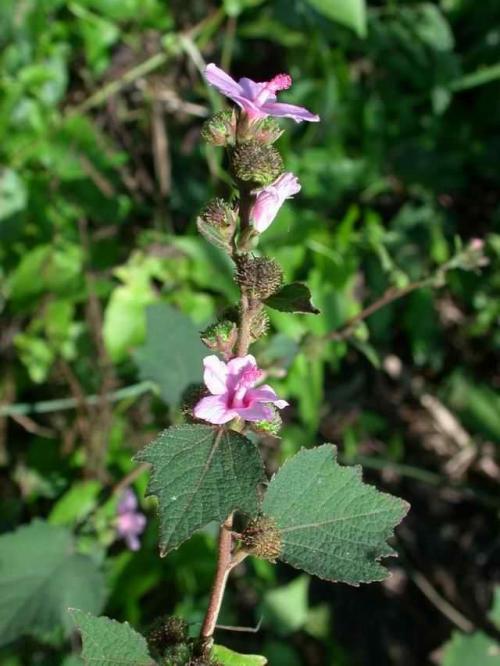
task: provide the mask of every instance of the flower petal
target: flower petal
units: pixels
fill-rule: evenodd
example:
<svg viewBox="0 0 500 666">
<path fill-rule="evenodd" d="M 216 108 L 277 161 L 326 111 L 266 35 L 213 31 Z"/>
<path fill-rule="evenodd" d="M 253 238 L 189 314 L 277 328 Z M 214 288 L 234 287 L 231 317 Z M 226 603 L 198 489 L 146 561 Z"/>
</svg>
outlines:
<svg viewBox="0 0 500 666">
<path fill-rule="evenodd" d="M 236 357 L 230 360 L 227 364 L 227 368 L 228 374 L 235 375 L 239 375 L 243 371 L 247 369 L 257 369 L 257 363 L 255 357 L 250 354 L 245 355 L 247 356 L 240 357 Z"/>
<path fill-rule="evenodd" d="M 228 370 L 226 364 L 213 354 L 204 358 L 203 362 L 205 370 L 204 371 L 204 381 L 210 392 L 214 395 L 221 395 L 227 391 L 227 382 Z"/>
<path fill-rule="evenodd" d="M 199 418 L 218 425 L 226 423 L 233 419 L 237 415 L 235 411 L 227 407 L 227 396 L 217 395 L 202 398 L 196 405 L 193 411 L 195 417 Z"/>
<path fill-rule="evenodd" d="M 281 409 L 287 406 L 289 404 L 286 400 L 279 399 L 276 393 L 272 387 L 268 385 L 261 385 L 263 386 L 247 391 L 247 396 L 252 402 L 263 403 L 272 403 L 276 406 Z"/>
<path fill-rule="evenodd" d="M 234 409 L 240 417 L 247 421 L 252 421 L 271 420 L 273 417 L 273 410 L 269 407 L 261 403 L 256 403 L 250 407 L 244 408 L 240 408 Z"/>
<path fill-rule="evenodd" d="M 211 63 L 206 66 L 204 73 L 206 80 L 224 95 L 230 97 L 233 95 L 244 96 L 243 88 L 231 77 L 220 68 L 213 63 Z"/>
<path fill-rule="evenodd" d="M 255 100 L 258 96 L 265 86 L 265 84 L 256 82 L 246 77 L 244 77 L 239 79 L 238 83 L 242 91 L 244 96 L 250 100 Z"/>
<path fill-rule="evenodd" d="M 317 115 L 312 113 L 303 107 L 293 105 L 284 103 L 274 102 L 269 102 L 261 106 L 261 112 L 274 117 L 287 117 L 291 118 L 297 122 L 307 121 L 312 122 L 319 122 L 321 118 Z"/>
<path fill-rule="evenodd" d="M 118 504 L 117 510 L 119 514 L 125 513 L 133 511 L 137 508 L 137 499 L 135 494 L 131 488 L 126 488 L 124 491 Z"/>
</svg>

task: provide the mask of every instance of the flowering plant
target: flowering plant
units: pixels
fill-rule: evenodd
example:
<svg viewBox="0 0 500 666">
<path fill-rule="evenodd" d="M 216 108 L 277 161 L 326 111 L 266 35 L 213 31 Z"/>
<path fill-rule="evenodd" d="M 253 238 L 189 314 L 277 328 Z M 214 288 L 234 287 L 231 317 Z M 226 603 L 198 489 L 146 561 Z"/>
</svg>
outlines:
<svg viewBox="0 0 500 666">
<path fill-rule="evenodd" d="M 182 619 L 166 618 L 150 635 L 149 645 L 142 655 L 145 663 L 204 665 L 247 662 L 242 655 L 228 657 L 226 649 L 213 643 L 229 573 L 249 556 L 282 561 L 324 579 L 352 584 L 382 580 L 388 575 L 380 560 L 394 553 L 386 541 L 409 508 L 405 502 L 363 483 L 358 469 L 338 465 L 335 446 L 329 444 L 301 450 L 268 480 L 256 437 L 260 433 L 279 437 L 281 421 L 280 412 L 289 405 L 265 380 L 266 374 L 249 350 L 252 344 L 266 335 L 269 325 L 267 309 L 316 314 L 308 287 L 301 283 L 283 284 L 283 272 L 277 261 L 258 252 L 259 237 L 273 222 L 284 202 L 302 189 L 296 175 L 286 171 L 276 143 L 283 131 L 274 118 L 288 117 L 297 121 L 319 122 L 319 117 L 302 107 L 277 102 L 276 93 L 291 86 L 291 77 L 283 73 L 264 83 L 242 78 L 237 82 L 212 63 L 205 70 L 206 81 L 236 103 L 239 109 L 220 112 L 206 122 L 201 134 L 210 144 L 226 148 L 235 191 L 228 200 L 218 198 L 208 203 L 198 218 L 198 229 L 206 239 L 228 255 L 234 264 L 234 278 L 240 290 L 239 304 L 201 333 L 201 339 L 211 352 L 204 358 L 204 384 L 185 408 L 189 423 L 169 428 L 135 457 L 138 462 L 151 464 L 148 494 L 158 498 L 161 556 L 178 547 L 197 530 L 214 521 L 219 525 L 218 557 L 211 595 L 198 638 L 188 638 Z M 144 521 L 136 511 L 135 496 L 125 495 L 118 509 L 118 533 L 134 549 Z M 264 656 L 257 663 L 267 663 Z"/>
</svg>

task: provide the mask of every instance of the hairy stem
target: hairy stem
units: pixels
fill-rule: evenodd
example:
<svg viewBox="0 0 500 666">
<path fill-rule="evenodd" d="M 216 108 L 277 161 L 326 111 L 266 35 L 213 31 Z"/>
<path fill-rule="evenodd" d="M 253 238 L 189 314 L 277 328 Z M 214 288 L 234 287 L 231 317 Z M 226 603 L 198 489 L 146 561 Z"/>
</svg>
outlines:
<svg viewBox="0 0 500 666">
<path fill-rule="evenodd" d="M 211 647 L 210 643 L 213 635 L 222 603 L 228 576 L 231 570 L 232 558 L 232 529 L 233 517 L 232 513 L 223 524 L 220 529 L 218 547 L 218 556 L 217 567 L 212 589 L 209 603 L 202 627 L 201 632 L 201 637 L 205 647 Z"/>
<path fill-rule="evenodd" d="M 222 525 L 219 532 L 217 567 L 207 610 L 202 626 L 200 634 L 202 650 L 210 649 L 213 642 L 213 635 L 222 603 L 229 574 L 232 569 L 241 561 L 241 557 L 233 558 L 232 552 L 233 540 L 232 526 L 233 522 L 233 514 L 231 514 Z M 240 293 L 240 315 L 236 355 L 240 357 L 247 355 L 251 340 L 251 326 L 254 304 L 243 288 Z M 238 243 L 233 243 L 233 250 L 232 257 L 235 262 L 238 252 L 246 251 L 251 238 L 250 212 L 254 197 L 246 188 L 240 187 L 240 206 L 239 210 L 240 222 L 240 230 Z"/>
</svg>

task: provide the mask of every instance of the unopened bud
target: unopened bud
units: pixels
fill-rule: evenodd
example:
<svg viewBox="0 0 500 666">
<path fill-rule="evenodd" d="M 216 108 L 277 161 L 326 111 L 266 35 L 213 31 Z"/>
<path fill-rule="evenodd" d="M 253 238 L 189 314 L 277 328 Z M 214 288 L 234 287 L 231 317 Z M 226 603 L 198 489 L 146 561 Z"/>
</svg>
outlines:
<svg viewBox="0 0 500 666">
<path fill-rule="evenodd" d="M 277 410 L 274 410 L 274 415 L 272 419 L 259 421 L 250 423 L 251 428 L 256 432 L 271 435 L 275 437 L 279 437 L 279 436 L 283 422 L 281 417 Z"/>
<path fill-rule="evenodd" d="M 234 176 L 239 180 L 249 184 L 253 187 L 267 185 L 274 181 L 283 171 L 284 167 L 283 161 L 280 154 L 274 146 L 265 144 L 255 140 L 251 140 L 237 145 L 234 149 L 231 160 Z"/>
<path fill-rule="evenodd" d="M 260 516 L 250 521 L 245 529 L 241 537 L 243 549 L 254 556 L 274 562 L 280 556 L 282 543 L 280 531 L 274 519 L 264 516 Z"/>
<path fill-rule="evenodd" d="M 175 617 L 164 617 L 159 619 L 150 631 L 148 635 L 148 644 L 153 651 L 163 656 L 168 648 L 186 642 L 187 638 L 187 622 L 181 618 Z"/>
<path fill-rule="evenodd" d="M 243 254 L 238 257 L 237 261 L 236 280 L 239 285 L 247 290 L 251 297 L 264 300 L 276 292 L 281 288 L 283 281 L 283 273 L 281 268 L 277 262 L 273 259 L 265 257 L 255 257 L 249 254 Z"/>
<path fill-rule="evenodd" d="M 206 121 L 203 125 L 201 131 L 202 138 L 208 143 L 215 146 L 225 146 L 233 144 L 236 130 L 236 116 L 234 111 L 225 110 L 217 113 Z"/>
<path fill-rule="evenodd" d="M 220 198 L 216 198 L 207 204 L 200 214 L 197 220 L 197 227 L 199 231 L 210 243 L 227 251 L 230 251 L 232 238 L 236 227 L 237 213 L 227 202 Z"/>
<path fill-rule="evenodd" d="M 218 351 L 226 357 L 230 357 L 238 336 L 238 330 L 235 322 L 225 319 L 211 325 L 201 332 L 201 340 L 208 348 L 214 351 Z"/>
</svg>

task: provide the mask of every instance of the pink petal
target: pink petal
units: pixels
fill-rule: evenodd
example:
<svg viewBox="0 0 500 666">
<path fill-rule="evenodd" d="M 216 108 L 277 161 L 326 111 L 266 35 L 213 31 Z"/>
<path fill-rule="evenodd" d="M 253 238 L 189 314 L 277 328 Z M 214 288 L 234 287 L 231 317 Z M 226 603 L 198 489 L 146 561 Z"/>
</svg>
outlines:
<svg viewBox="0 0 500 666">
<path fill-rule="evenodd" d="M 136 535 L 126 535 L 125 539 L 127 546 L 130 550 L 135 551 L 139 550 L 140 546 L 140 542 Z"/>
<path fill-rule="evenodd" d="M 273 410 L 269 407 L 261 403 L 257 403 L 247 408 L 240 408 L 234 409 L 240 417 L 247 421 L 252 421 L 271 420 L 273 417 Z"/>
<path fill-rule="evenodd" d="M 320 122 L 320 116 L 313 114 L 303 107 L 293 105 L 284 103 L 273 102 L 269 102 L 261 105 L 261 112 L 274 117 L 287 117 L 291 118 L 297 122 L 307 121 L 312 122 Z"/>
<path fill-rule="evenodd" d="M 206 80 L 225 96 L 230 96 L 235 95 L 240 96 L 244 95 L 242 87 L 231 77 L 213 63 L 211 63 L 206 66 L 204 73 Z"/>
<path fill-rule="evenodd" d="M 133 511 L 137 508 L 137 499 L 135 494 L 131 488 L 126 488 L 122 495 L 117 508 L 118 513 L 125 513 Z"/>
<path fill-rule="evenodd" d="M 227 407 L 227 396 L 217 395 L 202 398 L 193 409 L 194 417 L 199 418 L 218 425 L 226 423 L 233 419 L 237 415 L 235 411 Z"/>
<path fill-rule="evenodd" d="M 255 82 L 248 78 L 244 77 L 239 79 L 238 83 L 245 97 L 253 101 L 259 94 L 265 86 L 267 84 Z"/>
<path fill-rule="evenodd" d="M 291 198 L 292 196 L 296 194 L 300 191 L 301 187 L 300 183 L 297 177 L 291 172 L 285 172 L 274 181 L 273 185 L 283 199 Z"/>
<path fill-rule="evenodd" d="M 290 404 L 286 401 L 278 398 L 277 394 L 271 386 L 267 385 L 262 385 L 264 386 L 247 391 L 247 396 L 252 402 L 265 403 L 265 402 L 272 403 L 280 409 L 282 409 Z"/>
<path fill-rule="evenodd" d="M 243 371 L 247 369 L 257 369 L 257 363 L 255 358 L 252 354 L 248 354 L 243 357 L 236 357 L 230 360 L 227 364 L 227 368 L 228 374 L 235 375 L 239 375 Z"/>
<path fill-rule="evenodd" d="M 203 362 L 205 370 L 204 371 L 204 381 L 210 392 L 214 395 L 221 395 L 227 391 L 227 381 L 228 369 L 225 363 L 213 354 L 204 358 Z"/>
<path fill-rule="evenodd" d="M 250 218 L 252 226 L 260 233 L 264 232 L 271 224 L 275 218 L 282 204 L 282 200 L 274 187 L 269 187 L 259 193 L 250 212 Z"/>
</svg>

